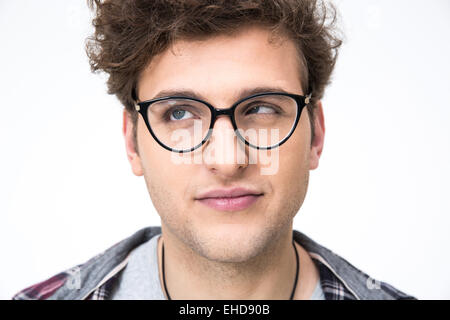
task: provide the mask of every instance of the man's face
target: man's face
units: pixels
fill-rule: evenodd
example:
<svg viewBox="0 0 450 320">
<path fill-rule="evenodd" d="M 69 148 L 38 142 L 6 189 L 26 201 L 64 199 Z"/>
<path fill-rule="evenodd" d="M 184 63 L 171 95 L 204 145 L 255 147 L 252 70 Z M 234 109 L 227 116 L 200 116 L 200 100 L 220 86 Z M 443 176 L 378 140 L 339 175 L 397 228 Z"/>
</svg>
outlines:
<svg viewBox="0 0 450 320">
<path fill-rule="evenodd" d="M 140 115 L 137 125 L 138 156 L 133 150 L 130 119 L 125 117 L 124 131 L 126 139 L 128 156 L 135 174 L 144 176 L 153 203 L 160 216 L 164 237 L 170 236 L 202 256 L 210 260 L 229 262 L 245 261 L 259 254 L 273 241 L 290 230 L 293 218 L 303 203 L 308 184 L 309 170 L 317 167 L 323 141 L 323 117 L 320 103 L 320 118 L 317 123 L 318 140 L 310 145 L 310 125 L 307 111 L 304 107 L 296 129 L 288 141 L 272 152 L 277 152 L 277 171 L 269 175 L 261 175 L 262 163 L 244 163 L 236 160 L 243 155 L 248 161 L 249 153 L 256 152 L 248 147 L 237 148 L 237 139 L 228 133 L 233 129 L 229 116 L 218 117 L 214 127 L 213 136 L 208 143 L 190 154 L 183 154 L 185 158 L 193 157 L 195 152 L 206 153 L 212 147 L 228 159 L 182 164 L 173 160 L 173 153 L 163 148 L 153 139 Z M 167 50 L 156 57 L 141 75 L 138 85 L 139 101 L 153 99 L 161 90 L 191 90 L 200 94 L 210 103 L 220 109 L 229 107 L 238 100 L 240 91 L 257 87 L 277 87 L 292 93 L 303 94 L 299 73 L 299 65 L 296 48 L 290 40 L 268 44 L 270 33 L 264 29 L 253 27 L 232 36 L 217 36 L 201 41 L 177 41 L 171 50 Z M 225 211 L 214 209 L 197 200 L 199 194 L 212 189 L 228 189 L 232 187 L 247 187 L 263 193 L 253 204 L 243 210 Z M 222 139 L 231 139 L 224 144 Z"/>
</svg>

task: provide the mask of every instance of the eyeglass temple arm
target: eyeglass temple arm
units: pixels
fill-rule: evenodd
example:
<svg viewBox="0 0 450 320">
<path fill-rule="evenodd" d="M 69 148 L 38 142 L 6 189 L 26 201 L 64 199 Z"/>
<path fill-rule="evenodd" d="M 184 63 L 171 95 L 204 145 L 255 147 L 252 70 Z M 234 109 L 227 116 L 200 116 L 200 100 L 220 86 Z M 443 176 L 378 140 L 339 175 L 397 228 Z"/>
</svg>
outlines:
<svg viewBox="0 0 450 320">
<path fill-rule="evenodd" d="M 134 87 L 133 86 L 131 93 L 131 94 L 134 104 L 136 111 L 139 111 L 140 109 L 140 108 L 136 92 L 136 88 Z"/>
<path fill-rule="evenodd" d="M 310 102 L 312 96 L 312 92 L 306 96 L 304 102 L 305 100 L 305 104 L 308 105 Z"/>
</svg>

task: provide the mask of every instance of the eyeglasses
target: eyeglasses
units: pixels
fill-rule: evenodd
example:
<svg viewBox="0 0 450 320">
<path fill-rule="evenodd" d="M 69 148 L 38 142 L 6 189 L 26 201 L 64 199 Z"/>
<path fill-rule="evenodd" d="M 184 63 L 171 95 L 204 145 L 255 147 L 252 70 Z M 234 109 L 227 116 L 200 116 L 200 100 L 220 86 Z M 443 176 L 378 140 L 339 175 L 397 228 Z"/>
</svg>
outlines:
<svg viewBox="0 0 450 320">
<path fill-rule="evenodd" d="M 311 97 L 311 93 L 306 96 L 282 92 L 267 92 L 248 96 L 234 103 L 229 109 L 218 109 L 209 103 L 200 99 L 182 96 L 173 96 L 163 97 L 136 103 L 135 108 L 141 114 L 152 137 L 164 148 L 170 151 L 180 153 L 190 152 L 200 147 L 210 138 L 215 122 L 220 115 L 230 116 L 234 131 L 239 139 L 249 146 L 258 149 L 273 149 L 287 141 L 294 131 L 298 123 L 303 108 L 309 104 Z"/>
</svg>

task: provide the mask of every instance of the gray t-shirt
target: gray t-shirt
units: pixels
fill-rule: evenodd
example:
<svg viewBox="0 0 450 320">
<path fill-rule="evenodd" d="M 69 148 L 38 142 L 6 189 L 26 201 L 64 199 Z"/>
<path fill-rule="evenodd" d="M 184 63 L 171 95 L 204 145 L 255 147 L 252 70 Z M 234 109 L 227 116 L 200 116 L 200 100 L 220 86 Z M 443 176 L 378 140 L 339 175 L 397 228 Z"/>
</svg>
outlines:
<svg viewBox="0 0 450 320">
<path fill-rule="evenodd" d="M 157 250 L 157 245 L 160 234 L 153 237 L 148 241 L 135 248 L 131 253 L 126 267 L 122 272 L 117 286 L 111 295 L 111 300 L 166 300 L 162 289 L 162 285 L 159 278 L 159 274 Z M 325 300 L 325 299 L 319 280 L 310 300 Z"/>
</svg>

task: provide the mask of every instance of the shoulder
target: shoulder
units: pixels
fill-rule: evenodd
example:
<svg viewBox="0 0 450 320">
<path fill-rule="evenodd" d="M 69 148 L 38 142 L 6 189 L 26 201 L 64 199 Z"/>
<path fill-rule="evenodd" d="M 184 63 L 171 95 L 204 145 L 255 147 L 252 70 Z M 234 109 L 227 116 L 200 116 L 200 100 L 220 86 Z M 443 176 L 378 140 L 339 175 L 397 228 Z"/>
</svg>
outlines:
<svg viewBox="0 0 450 320">
<path fill-rule="evenodd" d="M 59 273 L 41 282 L 32 285 L 20 291 L 13 296 L 11 300 L 43 300 L 47 299 L 55 293 L 60 288 L 65 285 L 70 276 L 69 270 Z M 75 267 L 70 270 L 77 268 Z"/>
<path fill-rule="evenodd" d="M 157 234 L 161 233 L 161 229 L 159 226 L 143 228 L 124 240 L 122 240 L 106 250 L 83 263 L 61 272 L 43 281 L 39 282 L 17 292 L 12 298 L 14 300 L 36 300 L 59 299 L 85 299 L 90 293 L 107 280 L 114 277 L 126 260 L 130 252 L 141 244 L 147 241 Z"/>
<path fill-rule="evenodd" d="M 319 244 L 301 232 L 294 230 L 294 239 L 302 245 L 308 252 L 318 267 L 320 275 L 321 285 L 327 299 L 346 299 L 369 300 L 401 300 L 418 299 L 413 296 L 409 295 L 387 283 L 373 278 L 353 265 L 345 259 L 332 251 Z"/>
</svg>

